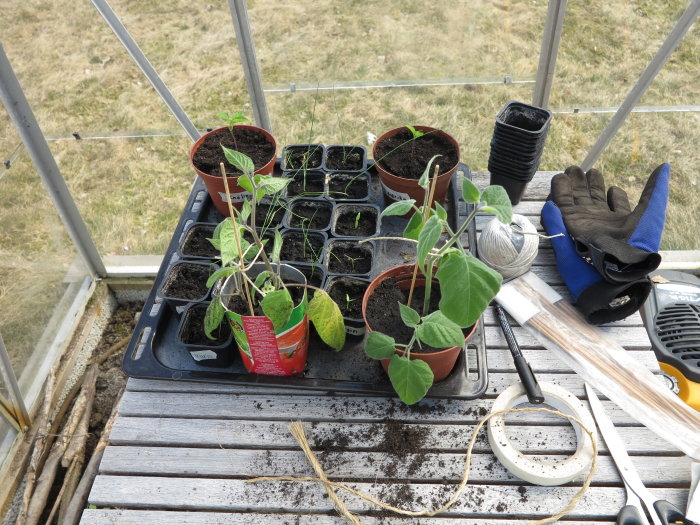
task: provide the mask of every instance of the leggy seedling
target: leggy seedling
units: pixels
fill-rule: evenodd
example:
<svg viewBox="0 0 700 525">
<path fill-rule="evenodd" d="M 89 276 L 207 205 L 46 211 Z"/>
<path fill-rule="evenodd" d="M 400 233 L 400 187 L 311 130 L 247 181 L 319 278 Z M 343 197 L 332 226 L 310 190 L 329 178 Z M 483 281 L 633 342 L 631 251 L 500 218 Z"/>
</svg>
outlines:
<svg viewBox="0 0 700 525">
<path fill-rule="evenodd" d="M 414 330 L 408 344 L 397 344 L 393 337 L 374 331 L 370 332 L 365 345 L 366 355 L 376 359 L 392 359 L 387 371 L 392 384 L 402 401 L 412 405 L 423 398 L 433 382 L 433 372 L 423 360 L 411 360 L 411 352 L 425 344 L 438 349 L 464 345 L 463 329 L 474 324 L 500 289 L 502 277 L 465 250 L 460 241 L 461 236 L 479 212 L 493 213 L 502 223 L 509 224 L 512 218 L 511 202 L 501 186 L 488 186 L 482 193 L 467 177 L 462 178 L 462 192 L 464 201 L 475 206 L 462 225 L 454 231 L 449 226 L 445 209 L 436 201 L 434 209 L 428 207 L 431 192 L 426 190 L 423 206 L 418 208 L 413 200 L 399 201 L 387 207 L 380 216 L 404 215 L 412 210 L 415 212 L 406 226 L 402 240 L 416 242 L 416 269 L 411 285 L 413 290 L 418 269 L 425 278 L 425 298 L 422 306 L 416 310 L 409 304 L 399 304 L 400 316 L 405 325 Z M 438 310 L 429 312 L 433 278 L 438 280 L 441 295 Z M 437 168 L 431 185 L 429 173 L 434 157 L 428 164 L 419 184 L 427 190 L 436 182 Z M 443 232 L 447 233 L 447 241 L 437 247 Z M 397 346 L 403 350 L 402 354 L 397 353 Z"/>
</svg>

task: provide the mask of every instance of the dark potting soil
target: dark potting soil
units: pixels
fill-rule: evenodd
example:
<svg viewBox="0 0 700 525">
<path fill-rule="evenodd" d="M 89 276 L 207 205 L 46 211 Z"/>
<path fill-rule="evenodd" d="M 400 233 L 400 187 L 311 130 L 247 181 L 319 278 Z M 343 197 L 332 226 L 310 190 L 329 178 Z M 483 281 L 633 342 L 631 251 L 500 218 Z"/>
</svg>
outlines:
<svg viewBox="0 0 700 525">
<path fill-rule="evenodd" d="M 266 165 L 275 154 L 275 146 L 269 142 L 264 135 L 251 129 L 234 126 L 232 130 L 225 128 L 211 133 L 202 143 L 193 156 L 193 162 L 196 168 L 213 176 L 220 176 L 219 164 L 223 161 L 227 175 L 238 175 L 242 173 L 226 160 L 221 145 L 243 153 L 252 159 L 256 171 Z"/>
<path fill-rule="evenodd" d="M 377 144 L 375 150 L 375 161 L 384 169 L 397 176 L 409 179 L 419 179 L 433 155 L 441 154 L 433 163 L 440 166 L 440 174 L 445 173 L 457 164 L 459 160 L 458 153 L 452 144 L 442 135 L 436 132 L 426 134 L 414 140 L 412 134 L 408 129 L 403 129 L 393 136 Z"/>
<path fill-rule="evenodd" d="M 181 251 L 183 255 L 188 256 L 206 257 L 213 258 L 218 255 L 218 251 L 211 243 L 208 239 L 212 238 L 216 226 L 210 225 L 195 225 L 189 229 L 187 234 L 182 244 Z"/>
<path fill-rule="evenodd" d="M 206 265 L 186 263 L 181 263 L 173 266 L 166 279 L 162 289 L 164 296 L 173 298 L 189 300 L 197 300 L 201 299 L 207 294 L 208 290 L 206 283 L 210 275 L 213 270 Z"/>
<path fill-rule="evenodd" d="M 283 235 L 283 243 L 281 251 L 281 260 L 286 261 L 309 262 L 316 262 L 320 260 L 323 254 L 324 238 L 322 235 L 310 233 L 306 235 L 302 232 L 289 232 Z"/>
<path fill-rule="evenodd" d="M 328 260 L 328 267 L 331 272 L 341 274 L 366 274 L 370 272 L 372 263 L 372 251 L 368 248 L 359 246 L 353 243 L 345 242 L 334 242 L 330 250 Z"/>
<path fill-rule="evenodd" d="M 326 169 L 333 170 L 358 170 L 363 169 L 364 161 L 364 151 L 360 148 L 349 146 L 338 146 L 328 148 L 326 158 Z"/>
<path fill-rule="evenodd" d="M 292 182 L 289 183 L 287 187 L 287 197 L 306 195 L 307 196 L 318 196 L 323 194 L 325 189 L 324 184 L 325 174 L 317 172 L 301 172 L 294 175 Z"/>
<path fill-rule="evenodd" d="M 322 163 L 322 159 L 323 151 L 322 147 L 314 145 L 307 146 L 290 146 L 286 148 L 284 153 L 285 169 L 316 169 L 320 167 Z"/>
<path fill-rule="evenodd" d="M 387 279 L 380 284 L 368 299 L 366 310 L 367 321 L 372 330 L 380 332 L 393 337 L 398 344 L 408 344 L 413 333 L 413 329 L 406 326 L 401 319 L 398 303 L 406 304 L 408 297 L 409 289 L 402 290 L 395 283 L 395 279 Z M 410 306 L 420 314 L 423 310 L 423 303 L 425 295 L 424 287 L 415 286 Z M 435 282 L 432 287 L 429 308 L 429 313 L 437 310 L 441 295 L 439 285 Z M 423 344 L 419 351 L 415 346 L 414 350 L 424 353 L 439 351 L 445 348 L 436 348 Z M 472 328 L 463 329 L 466 336 Z"/>
<path fill-rule="evenodd" d="M 343 316 L 352 319 L 361 319 L 362 315 L 361 306 L 364 293 L 369 284 L 368 282 L 355 279 L 342 277 L 333 280 L 328 290 L 329 295 L 339 307 Z"/>
<path fill-rule="evenodd" d="M 320 267 L 314 266 L 295 266 L 294 267 L 303 273 L 306 278 L 308 285 L 314 286 L 318 288 L 322 288 L 325 276 L 325 272 Z M 312 288 L 308 288 L 307 293 L 309 299 L 313 297 L 315 290 Z"/>
<path fill-rule="evenodd" d="M 280 201 L 281 202 L 262 202 L 257 204 L 256 209 L 256 215 L 255 222 L 257 227 L 274 228 L 281 224 L 286 209 L 284 203 Z"/>
<path fill-rule="evenodd" d="M 210 346 L 218 346 L 226 342 L 231 334 L 230 328 L 227 322 L 222 322 L 212 335 L 217 338 L 214 340 L 207 338 L 204 332 L 204 320 L 207 308 L 207 305 L 197 305 L 187 310 L 186 317 L 180 335 L 182 342 L 186 344 Z"/>
<path fill-rule="evenodd" d="M 330 176 L 329 185 L 329 193 L 330 197 L 340 200 L 345 199 L 365 199 L 369 193 L 369 185 L 367 177 L 363 175 L 334 174 Z"/>
<path fill-rule="evenodd" d="M 291 208 L 291 217 L 289 221 L 291 227 L 316 230 L 322 230 L 329 226 L 332 210 L 331 204 L 326 202 L 304 202 L 296 202 Z"/>
<path fill-rule="evenodd" d="M 258 235 L 260 239 L 264 244 L 265 254 L 270 255 L 273 247 L 274 241 L 274 232 L 269 230 L 263 231 L 258 231 Z M 248 231 L 244 231 L 243 238 L 250 243 L 254 241 L 252 233 Z"/>
<path fill-rule="evenodd" d="M 376 234 L 377 228 L 378 213 L 375 208 L 356 206 L 344 206 L 340 209 L 334 226 L 336 234 L 345 236 L 362 237 L 368 237 Z"/>
</svg>

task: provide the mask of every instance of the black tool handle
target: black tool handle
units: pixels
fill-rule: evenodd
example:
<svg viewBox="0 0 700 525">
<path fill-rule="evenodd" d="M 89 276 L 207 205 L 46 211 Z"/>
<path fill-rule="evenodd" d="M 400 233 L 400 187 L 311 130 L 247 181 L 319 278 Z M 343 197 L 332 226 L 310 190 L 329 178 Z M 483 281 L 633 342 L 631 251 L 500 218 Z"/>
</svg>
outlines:
<svg viewBox="0 0 700 525">
<path fill-rule="evenodd" d="M 687 519 L 683 513 L 679 509 L 669 502 L 665 500 L 656 500 L 653 504 L 655 510 L 664 525 L 668 525 L 678 523 L 682 523 L 686 525 L 697 525 L 691 520 Z"/>
<path fill-rule="evenodd" d="M 645 521 L 642 516 L 640 510 L 636 507 L 632 505 L 623 506 L 618 515 L 616 523 L 618 525 L 643 525 Z"/>
<path fill-rule="evenodd" d="M 524 386 L 530 403 L 533 404 L 542 404 L 544 401 L 544 396 L 528 362 L 522 354 L 503 309 L 498 304 L 494 304 L 494 308 L 497 318 L 502 329 L 513 357 L 516 369 L 520 379 Z"/>
</svg>

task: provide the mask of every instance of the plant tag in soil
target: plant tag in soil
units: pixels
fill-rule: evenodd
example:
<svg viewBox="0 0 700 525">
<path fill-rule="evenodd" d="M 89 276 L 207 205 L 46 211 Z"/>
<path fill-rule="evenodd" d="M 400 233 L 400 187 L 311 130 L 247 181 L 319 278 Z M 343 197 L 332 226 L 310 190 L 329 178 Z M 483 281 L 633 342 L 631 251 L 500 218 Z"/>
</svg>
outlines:
<svg viewBox="0 0 700 525">
<path fill-rule="evenodd" d="M 250 193 L 246 191 L 236 193 L 230 193 L 232 203 L 241 203 L 252 196 Z M 225 192 L 219 192 L 222 202 L 228 202 L 227 196 Z"/>
<path fill-rule="evenodd" d="M 410 196 L 406 193 L 396 191 L 387 187 L 382 181 L 381 183 L 384 193 L 391 199 L 395 201 L 409 200 Z"/>
<path fill-rule="evenodd" d="M 216 359 L 217 355 L 214 351 L 208 350 L 203 350 L 199 351 L 194 351 L 190 352 L 190 354 L 194 360 L 198 362 L 204 360 L 212 359 Z"/>
</svg>

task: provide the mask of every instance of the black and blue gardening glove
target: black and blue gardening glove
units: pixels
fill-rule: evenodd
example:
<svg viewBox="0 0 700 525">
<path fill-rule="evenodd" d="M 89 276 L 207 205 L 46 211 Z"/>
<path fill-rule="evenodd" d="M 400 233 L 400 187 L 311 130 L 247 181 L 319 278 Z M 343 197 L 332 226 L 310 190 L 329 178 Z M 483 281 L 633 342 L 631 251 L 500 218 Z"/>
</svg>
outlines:
<svg viewBox="0 0 700 525">
<path fill-rule="evenodd" d="M 634 313 L 648 297 L 651 289 L 651 283 L 646 277 L 634 281 L 622 283 L 611 283 L 605 280 L 593 265 L 589 263 L 578 254 L 573 240 L 569 234 L 563 220 L 561 211 L 552 200 L 548 200 L 541 211 L 541 222 L 548 235 L 564 234 L 551 239 L 559 271 L 577 307 L 583 314 L 589 323 L 597 325 L 620 320 Z"/>
<path fill-rule="evenodd" d="M 661 260 L 658 250 L 664 226 L 669 187 L 670 164 L 662 164 L 650 175 L 638 204 L 632 212 L 626 192 L 615 185 L 609 188 L 606 195 L 604 178 L 599 171 L 592 169 L 585 173 L 579 166 L 572 166 L 552 178 L 550 198 L 562 213 L 564 223 L 575 243 L 575 249 L 580 256 L 588 258 L 604 278 L 611 283 L 621 283 L 637 281 L 658 267 Z"/>
</svg>

